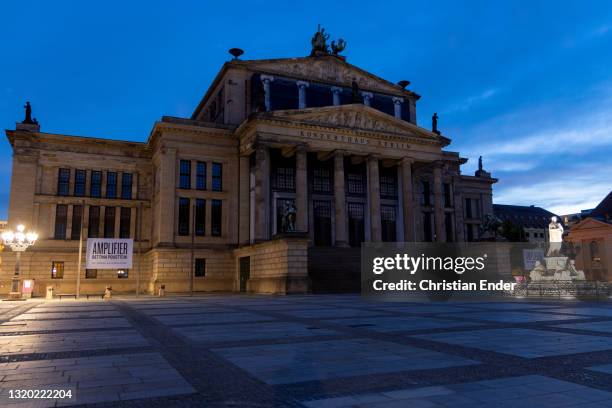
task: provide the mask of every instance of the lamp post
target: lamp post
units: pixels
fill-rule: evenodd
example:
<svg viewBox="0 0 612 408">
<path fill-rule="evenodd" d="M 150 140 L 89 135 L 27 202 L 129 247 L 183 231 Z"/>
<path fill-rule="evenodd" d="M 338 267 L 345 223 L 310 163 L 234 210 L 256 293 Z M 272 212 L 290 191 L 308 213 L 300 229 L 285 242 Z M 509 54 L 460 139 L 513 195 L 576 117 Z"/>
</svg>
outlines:
<svg viewBox="0 0 612 408">
<path fill-rule="evenodd" d="M 11 291 L 9 297 L 12 299 L 21 299 L 20 272 L 20 267 L 21 253 L 25 251 L 29 247 L 33 245 L 38 238 L 38 234 L 31 232 L 24 233 L 25 227 L 22 225 L 17 225 L 17 232 L 7 231 L 2 234 L 2 239 L 5 246 L 10 247 L 12 251 L 16 253 L 15 271 L 12 280 Z"/>
</svg>

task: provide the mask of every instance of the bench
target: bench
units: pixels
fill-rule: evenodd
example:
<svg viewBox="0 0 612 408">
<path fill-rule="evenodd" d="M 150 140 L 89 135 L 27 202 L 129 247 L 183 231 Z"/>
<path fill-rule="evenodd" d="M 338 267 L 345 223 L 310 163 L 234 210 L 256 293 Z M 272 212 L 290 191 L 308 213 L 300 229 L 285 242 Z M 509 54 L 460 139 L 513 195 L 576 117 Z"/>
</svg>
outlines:
<svg viewBox="0 0 612 408">
<path fill-rule="evenodd" d="M 58 294 L 55 296 L 59 297 L 60 301 L 63 297 L 73 297 L 76 301 L 77 297 L 76 294 Z"/>
<path fill-rule="evenodd" d="M 104 299 L 104 294 L 87 294 L 85 295 L 88 300 L 89 300 L 90 297 L 95 297 L 93 298 L 100 297 L 102 299 Z"/>
</svg>

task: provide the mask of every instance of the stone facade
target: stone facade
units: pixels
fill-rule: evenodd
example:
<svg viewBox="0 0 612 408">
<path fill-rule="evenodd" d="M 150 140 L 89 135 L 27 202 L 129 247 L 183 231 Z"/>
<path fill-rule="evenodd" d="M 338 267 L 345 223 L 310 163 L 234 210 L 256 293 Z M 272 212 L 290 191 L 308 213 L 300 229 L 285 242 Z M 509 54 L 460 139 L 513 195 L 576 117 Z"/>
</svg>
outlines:
<svg viewBox="0 0 612 408">
<path fill-rule="evenodd" d="M 81 264 L 81 293 L 101 293 L 108 284 L 117 292 L 155 293 L 162 284 L 168 292 L 209 291 L 246 291 L 270 293 L 289 293 L 309 291 L 308 250 L 314 246 L 357 247 L 364 241 L 453 241 L 476 240 L 484 215 L 492 212 L 492 185 L 496 180 L 484 171 L 472 177 L 460 174 L 460 165 L 466 162 L 458 153 L 443 150 L 450 142 L 449 138 L 416 125 L 416 105 L 419 95 L 355 67 L 339 56 L 325 55 L 313 57 L 250 61 L 233 60 L 224 65 L 190 119 L 165 117 L 154 124 L 147 141 L 142 143 L 42 133 L 38 125 L 20 125 L 6 132 L 14 152 L 8 224 L 12 228 L 21 223 L 39 232 L 39 241 L 22 256 L 21 275 L 36 279 L 36 294 L 42 294 L 46 285 L 54 285 L 58 294 L 75 292 L 79 237 L 129 237 L 134 239 L 134 267 L 124 277 L 112 270 L 87 271 Z M 15 256 L 6 249 L 1 255 L 0 293 L 8 293 Z M 285 231 L 285 209 L 292 204 L 297 210 L 293 232 Z M 52 277 L 53 262 L 63 263 L 63 277 Z"/>
</svg>

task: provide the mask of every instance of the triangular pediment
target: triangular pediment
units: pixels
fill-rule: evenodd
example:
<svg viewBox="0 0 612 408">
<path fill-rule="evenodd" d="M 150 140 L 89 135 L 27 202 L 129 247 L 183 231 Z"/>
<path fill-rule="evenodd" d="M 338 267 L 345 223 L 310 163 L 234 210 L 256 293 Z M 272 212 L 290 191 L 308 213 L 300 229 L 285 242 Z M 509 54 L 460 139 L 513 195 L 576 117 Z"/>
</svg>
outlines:
<svg viewBox="0 0 612 408">
<path fill-rule="evenodd" d="M 273 74 L 277 74 L 290 77 L 336 84 L 350 87 L 354 79 L 362 90 L 374 91 L 401 96 L 411 95 L 417 100 L 419 96 L 377 76 L 348 63 L 339 57 L 331 56 L 292 58 L 269 60 L 256 60 L 247 62 L 249 69 Z"/>
<path fill-rule="evenodd" d="M 345 128 L 370 132 L 392 134 L 399 136 L 417 138 L 431 142 L 437 142 L 443 145 L 448 144 L 448 139 L 408 122 L 401 120 L 370 107 L 360 104 L 345 105 L 295 110 L 284 110 L 265 113 L 261 116 L 267 118 L 334 128 Z"/>
</svg>

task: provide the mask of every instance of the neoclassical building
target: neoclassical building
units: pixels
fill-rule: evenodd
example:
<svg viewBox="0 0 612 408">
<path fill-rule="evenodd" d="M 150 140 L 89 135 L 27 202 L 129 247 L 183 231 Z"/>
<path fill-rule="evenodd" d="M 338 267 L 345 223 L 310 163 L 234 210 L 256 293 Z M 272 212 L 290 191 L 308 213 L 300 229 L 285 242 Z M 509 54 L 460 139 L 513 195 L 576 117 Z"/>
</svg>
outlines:
<svg viewBox="0 0 612 408">
<path fill-rule="evenodd" d="M 492 213 L 492 184 L 497 181 L 481 168 L 475 175 L 461 175 L 460 166 L 467 161 L 456 152 L 446 150 L 451 140 L 435 128 L 431 130 L 416 125 L 418 94 L 406 88 L 408 81 L 390 82 L 348 63 L 336 47 L 330 52 L 318 32 L 313 39 L 313 53 L 308 57 L 259 60 L 232 60 L 224 64 L 190 118 L 163 117 L 153 125 L 147 140 L 140 143 L 43 132 L 29 117 L 6 132 L 14 153 L 8 227 L 21 223 L 39 232 L 40 240 L 22 256 L 21 275 L 36 279 L 35 293 L 43 293 L 45 285 L 54 285 L 57 293 L 74 293 L 77 278 L 79 237 L 118 237 L 134 239 L 134 264 L 131 270 L 87 270 L 81 262 L 80 293 L 100 293 L 110 284 L 115 292 L 153 293 L 163 284 L 168 292 L 207 291 L 241 291 L 275 293 L 359 289 L 359 248 L 362 242 L 405 241 L 469 241 L 478 239 L 479 226 L 485 215 Z M 8 293 L 15 260 L 7 248 L 1 255 L 0 293 Z"/>
</svg>

